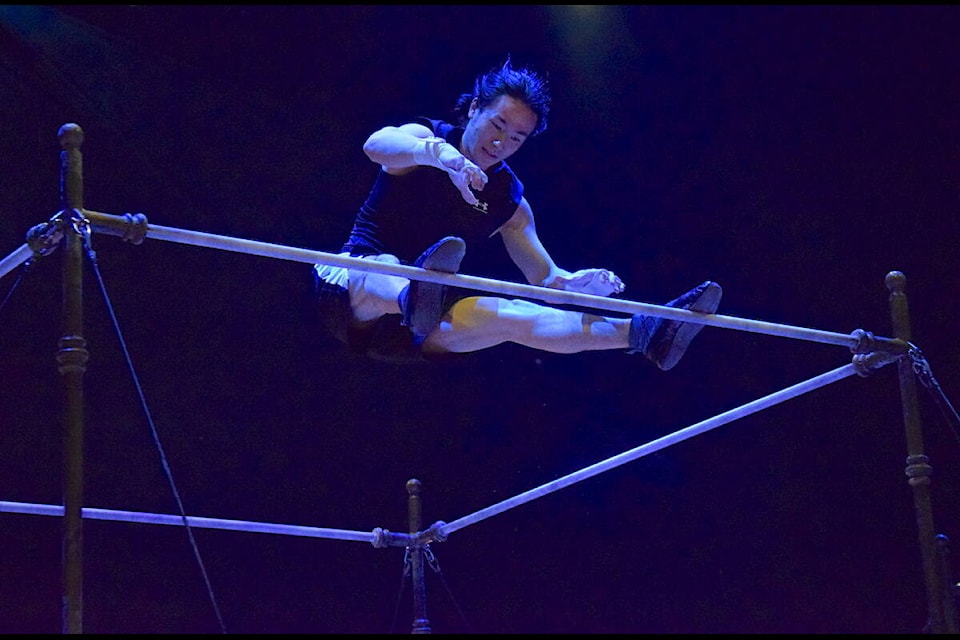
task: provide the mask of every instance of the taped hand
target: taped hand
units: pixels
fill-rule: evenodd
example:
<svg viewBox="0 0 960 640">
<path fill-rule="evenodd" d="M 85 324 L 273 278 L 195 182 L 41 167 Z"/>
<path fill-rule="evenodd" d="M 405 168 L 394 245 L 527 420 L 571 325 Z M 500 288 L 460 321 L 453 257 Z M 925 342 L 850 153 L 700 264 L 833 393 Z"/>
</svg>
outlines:
<svg viewBox="0 0 960 640">
<path fill-rule="evenodd" d="M 487 183 L 488 178 L 484 171 L 475 164 L 461 155 L 459 158 L 461 162 L 452 163 L 456 168 L 446 165 L 446 169 L 449 175 L 451 180 L 460 192 L 464 200 L 471 205 L 476 205 L 479 201 L 474 191 L 482 191 Z"/>
<path fill-rule="evenodd" d="M 619 294 L 625 290 L 625 286 L 621 279 L 612 272 L 606 269 L 593 268 L 580 270 L 567 277 L 560 276 L 555 280 L 562 284 L 565 290 L 606 297 L 612 294 Z"/>
</svg>

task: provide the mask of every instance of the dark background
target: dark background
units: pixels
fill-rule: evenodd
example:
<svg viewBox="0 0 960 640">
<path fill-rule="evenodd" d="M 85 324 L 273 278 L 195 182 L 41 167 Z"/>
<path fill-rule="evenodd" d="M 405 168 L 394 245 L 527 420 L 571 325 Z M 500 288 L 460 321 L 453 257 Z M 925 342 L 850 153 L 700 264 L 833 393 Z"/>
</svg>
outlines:
<svg viewBox="0 0 960 640">
<path fill-rule="evenodd" d="M 627 300 L 662 303 L 709 277 L 725 286 L 721 314 L 836 332 L 892 335 L 886 274 L 905 273 L 913 334 L 948 399 L 960 393 L 958 266 L 960 158 L 960 12 L 957 7 L 305 6 L 47 6 L 0 7 L 0 254 L 15 252 L 31 228 L 60 211 L 58 129 L 71 121 L 83 127 L 84 207 L 108 213 L 143 212 L 153 225 L 337 252 L 377 170 L 360 149 L 372 130 L 421 115 L 444 116 L 477 76 L 511 56 L 549 76 L 555 104 L 548 130 L 510 160 L 526 187 L 544 244 L 565 268 L 609 267 L 625 279 Z M 178 515 L 164 462 L 189 515 L 359 531 L 407 531 L 407 479 L 421 480 L 424 523 L 449 522 L 851 361 L 847 348 L 717 327 L 706 327 L 678 368 L 666 373 L 617 351 L 554 356 L 507 344 L 452 365 L 406 366 L 353 358 L 322 334 L 310 312 L 309 265 L 149 239 L 139 246 L 96 234 L 97 271 L 84 262 L 84 332 L 90 356 L 85 375 L 85 506 Z M 431 546 L 442 573 L 426 572 L 427 614 L 433 632 L 544 633 L 913 633 L 925 629 L 927 608 L 896 367 L 853 376 L 478 522 Z M 410 581 L 403 578 L 403 550 L 341 540 L 193 528 L 202 568 L 180 527 L 84 520 L 83 629 L 91 633 L 221 632 L 204 570 L 228 633 L 409 633 L 414 615 Z M 62 251 L 4 276 L 0 312 L 0 500 L 62 505 L 63 382 L 54 359 L 62 332 Z M 0 516 L 0 632 L 60 632 L 61 628 L 61 519 L 8 512 Z M 960 451 L 956 429 L 918 385 L 925 450 L 934 469 L 930 493 L 937 533 L 960 537 Z"/>
</svg>

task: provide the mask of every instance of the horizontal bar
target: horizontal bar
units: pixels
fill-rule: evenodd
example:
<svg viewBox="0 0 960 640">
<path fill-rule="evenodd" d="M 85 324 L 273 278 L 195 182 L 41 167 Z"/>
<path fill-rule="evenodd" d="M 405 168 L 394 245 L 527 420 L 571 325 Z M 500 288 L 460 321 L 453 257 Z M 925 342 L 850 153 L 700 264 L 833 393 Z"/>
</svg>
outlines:
<svg viewBox="0 0 960 640">
<path fill-rule="evenodd" d="M 366 542 L 373 544 L 376 538 L 375 534 L 355 531 L 294 525 L 285 525 L 192 516 L 186 516 L 186 524 L 193 527 L 231 530 L 258 533 L 268 533 L 319 538 L 328 538 Z M 182 516 L 141 512 L 122 511 L 84 507 L 81 515 L 84 519 L 181 526 L 185 524 Z M 0 512 L 53 516 L 64 516 L 64 506 L 0 501 Z"/>
<path fill-rule="evenodd" d="M 33 250 L 25 243 L 6 257 L 0 263 L 0 278 L 13 270 L 31 258 L 33 254 Z"/>
<path fill-rule="evenodd" d="M 864 366 L 855 363 L 846 365 L 761 398 L 595 464 L 449 523 L 436 523 L 435 539 L 444 540 L 453 532 L 533 500 L 703 433 L 766 408 L 856 374 L 865 375 Z M 336 529 L 274 524 L 245 521 L 88 508 L 82 508 L 82 518 L 91 519 L 181 526 L 185 524 L 200 528 L 209 528 L 369 542 L 376 547 L 417 545 L 418 541 L 413 535 L 393 533 L 379 528 L 370 533 Z M 64 516 L 63 506 L 0 501 L 0 512 L 55 516 Z M 874 358 L 871 369 L 879 368 L 897 359 L 887 355 Z"/>
<path fill-rule="evenodd" d="M 172 242 L 311 264 L 325 264 L 431 282 L 526 298 L 532 298 L 553 304 L 579 306 L 631 315 L 639 313 L 705 325 L 843 346 L 853 349 L 861 340 L 854 335 L 832 332 L 715 314 L 705 314 L 664 306 L 496 280 L 461 274 L 450 274 L 422 269 L 417 267 L 379 262 L 324 252 L 150 224 L 146 228 L 145 237 Z M 91 224 L 93 231 L 118 236 L 130 236 L 131 218 L 85 210 L 84 214 Z"/>
<path fill-rule="evenodd" d="M 766 408 L 858 373 L 855 364 L 848 364 L 713 417 L 570 474 L 441 526 L 441 532 L 444 537 L 455 531 L 588 478 L 660 450 Z"/>
</svg>

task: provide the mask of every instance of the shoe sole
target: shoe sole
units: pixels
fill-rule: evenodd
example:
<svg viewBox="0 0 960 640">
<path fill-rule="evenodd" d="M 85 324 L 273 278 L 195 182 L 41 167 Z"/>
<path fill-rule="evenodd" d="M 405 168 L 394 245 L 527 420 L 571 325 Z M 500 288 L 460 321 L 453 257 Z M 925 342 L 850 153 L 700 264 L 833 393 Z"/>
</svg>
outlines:
<svg viewBox="0 0 960 640">
<path fill-rule="evenodd" d="M 410 328 L 417 336 L 425 336 L 432 332 L 438 325 L 442 314 L 443 294 L 445 285 L 411 279 L 409 295 L 411 296 L 412 310 L 410 321 Z M 456 273 L 465 254 L 465 245 L 460 241 L 450 241 L 442 244 L 422 262 L 422 268 L 429 270 L 450 273 Z"/>
<path fill-rule="evenodd" d="M 679 327 L 673 340 L 662 361 L 656 364 L 663 371 L 673 369 L 685 353 L 690 344 L 703 328 L 704 324 L 686 322 L 682 322 Z M 707 314 L 716 312 L 722 296 L 722 289 L 719 284 L 712 282 L 707 282 L 704 289 L 695 301 L 684 309 Z"/>
</svg>

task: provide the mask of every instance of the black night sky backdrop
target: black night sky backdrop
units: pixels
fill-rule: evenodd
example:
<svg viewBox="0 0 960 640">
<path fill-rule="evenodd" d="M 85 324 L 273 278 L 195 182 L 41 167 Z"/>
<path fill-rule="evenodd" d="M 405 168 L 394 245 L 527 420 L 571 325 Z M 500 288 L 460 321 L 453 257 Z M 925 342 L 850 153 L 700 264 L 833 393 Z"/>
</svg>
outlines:
<svg viewBox="0 0 960 640">
<path fill-rule="evenodd" d="M 59 127 L 68 122 L 83 127 L 84 206 L 107 213 L 143 212 L 153 225 L 337 252 L 377 170 L 360 149 L 370 131 L 421 115 L 444 116 L 478 75 L 511 56 L 548 74 L 555 99 L 550 127 L 510 161 L 523 180 L 545 245 L 565 268 L 610 267 L 625 279 L 627 299 L 661 304 L 707 278 L 722 283 L 724 315 L 844 333 L 861 329 L 892 336 L 886 274 L 905 273 L 913 336 L 950 402 L 960 405 L 958 206 L 960 202 L 960 10 L 955 6 L 253 6 L 44 6 L 0 7 L 0 254 L 21 247 L 29 229 L 59 212 Z M 507 344 L 455 364 L 410 366 L 358 359 L 321 333 L 311 313 L 309 265 L 150 239 L 138 246 L 99 234 L 92 239 L 110 307 L 87 260 L 84 265 L 85 506 L 177 515 L 177 505 L 121 346 L 127 350 L 188 515 L 359 531 L 407 531 L 407 479 L 421 480 L 424 524 L 456 519 L 851 361 L 847 348 L 707 326 L 676 369 L 666 372 L 616 351 L 554 356 Z M 927 608 L 896 366 L 848 378 L 473 524 L 431 545 L 442 574 L 426 574 L 427 618 L 436 633 L 914 633 L 925 629 Z M 195 528 L 193 534 L 228 633 L 409 633 L 414 615 L 410 581 L 403 578 L 403 550 L 359 542 Z M 55 360 L 62 329 L 62 250 L 3 276 L 0 296 L 0 501 L 62 505 L 64 385 Z M 84 520 L 83 629 L 89 633 L 221 632 L 199 565 L 182 527 Z M 61 632 L 61 522 L 55 517 L 4 512 L 0 517 L 0 632 Z M 955 428 L 918 385 L 936 531 L 960 539 L 960 449 Z"/>
</svg>

